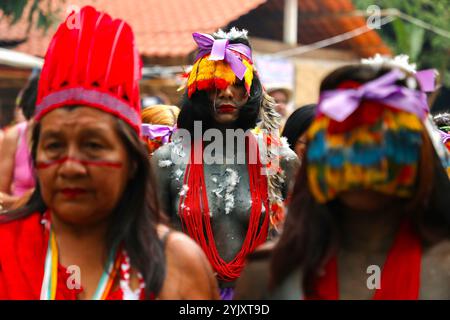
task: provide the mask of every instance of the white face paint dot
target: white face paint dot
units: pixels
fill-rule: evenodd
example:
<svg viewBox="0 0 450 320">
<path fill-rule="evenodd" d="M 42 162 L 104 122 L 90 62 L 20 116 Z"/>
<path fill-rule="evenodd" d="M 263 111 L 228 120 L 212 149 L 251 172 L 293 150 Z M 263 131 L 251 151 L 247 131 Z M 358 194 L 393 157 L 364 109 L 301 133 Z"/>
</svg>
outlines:
<svg viewBox="0 0 450 320">
<path fill-rule="evenodd" d="M 162 168 L 167 167 L 169 167 L 174 164 L 173 163 L 171 160 L 159 160 L 158 165 L 158 166 Z"/>
</svg>

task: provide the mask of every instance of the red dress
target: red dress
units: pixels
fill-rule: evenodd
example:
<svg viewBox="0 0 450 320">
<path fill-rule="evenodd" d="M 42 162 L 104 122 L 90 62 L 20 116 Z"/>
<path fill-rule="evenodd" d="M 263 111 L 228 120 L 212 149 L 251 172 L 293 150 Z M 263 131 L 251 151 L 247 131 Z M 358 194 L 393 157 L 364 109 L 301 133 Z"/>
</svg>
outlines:
<svg viewBox="0 0 450 320">
<path fill-rule="evenodd" d="M 6 223 L 0 224 L 0 300 L 39 300 L 44 272 L 45 259 L 47 251 L 48 241 L 48 236 L 41 221 L 43 215 L 39 213 L 34 213 L 27 217 Z M 83 289 L 69 289 L 66 284 L 70 275 L 63 266 L 58 265 L 58 278 L 56 294 L 56 300 L 76 300 L 78 295 Z M 123 297 L 123 291 L 119 288 L 108 294 L 107 300 L 121 300 Z M 142 290 L 140 299 L 144 299 L 144 290 Z"/>
</svg>

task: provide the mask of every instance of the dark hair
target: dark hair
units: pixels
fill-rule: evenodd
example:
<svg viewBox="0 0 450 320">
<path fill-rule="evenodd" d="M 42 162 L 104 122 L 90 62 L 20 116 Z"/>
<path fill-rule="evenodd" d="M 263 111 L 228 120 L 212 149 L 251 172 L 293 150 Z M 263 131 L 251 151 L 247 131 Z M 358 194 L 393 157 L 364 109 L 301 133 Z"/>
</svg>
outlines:
<svg viewBox="0 0 450 320">
<path fill-rule="evenodd" d="M 185 129 L 192 133 L 194 129 L 194 121 L 202 121 L 202 128 L 204 131 L 212 127 L 213 120 L 211 111 L 212 105 L 208 97 L 207 91 L 203 90 L 197 90 L 192 94 L 191 98 L 189 98 L 186 91 L 183 96 L 181 104 L 181 110 L 178 117 L 177 123 L 177 127 Z M 250 96 L 246 104 L 240 109 L 238 118 L 236 122 L 236 126 L 244 130 L 251 129 L 255 127 L 258 119 L 259 111 L 263 95 L 263 89 L 257 73 L 254 71 L 253 79 L 250 91 Z M 248 40 L 241 38 L 238 39 L 230 40 L 229 43 L 241 43 L 250 47 Z"/>
<path fill-rule="evenodd" d="M 301 107 L 297 109 L 291 114 L 287 120 L 282 133 L 282 136 L 286 137 L 290 147 L 293 149 L 299 137 L 303 135 L 307 130 L 311 124 L 314 118 L 316 110 L 316 104 L 310 104 Z"/>
<path fill-rule="evenodd" d="M 316 201 L 309 188 L 307 176 L 308 162 L 305 158 L 297 177 L 282 235 L 272 253 L 270 279 L 270 288 L 273 289 L 287 277 L 290 273 L 298 268 L 302 270 L 302 286 L 306 296 L 314 294 L 314 285 L 318 272 L 337 247 L 339 240 L 337 229 L 337 222 L 341 206 L 337 200 L 331 201 L 326 204 L 321 204 Z M 448 195 L 450 191 L 450 182 L 433 147 L 428 134 L 424 131 L 422 135 L 423 141 L 418 168 L 418 175 L 413 196 L 404 204 L 403 211 L 410 216 L 423 241 L 435 242 L 445 238 L 450 238 L 450 201 Z M 333 72 L 322 82 L 321 91 L 336 88 L 342 81 L 351 80 L 364 83 L 376 78 L 392 70 L 387 68 L 377 69 L 367 66 L 351 66 L 341 68 Z"/>
<path fill-rule="evenodd" d="M 38 88 L 39 78 L 38 74 L 30 78 L 24 88 L 20 92 L 18 98 L 18 106 L 22 111 L 23 114 L 26 119 L 29 120 L 33 117 L 35 110 Z"/>
<path fill-rule="evenodd" d="M 142 273 L 145 283 L 146 295 L 158 295 L 162 287 L 166 272 L 166 264 L 163 244 L 158 237 L 157 230 L 158 223 L 166 222 L 166 218 L 161 213 L 154 183 L 155 179 L 148 158 L 148 152 L 145 145 L 140 139 L 135 130 L 118 118 L 116 128 L 131 160 L 136 166 L 136 170 L 133 176 L 129 181 L 119 202 L 111 215 L 111 220 L 106 237 L 106 241 L 109 251 L 116 243 L 122 243 L 130 259 L 131 265 Z M 45 213 L 46 207 L 41 195 L 39 182 L 26 206 L 0 215 L 0 224 L 26 217 L 36 212 Z M 40 133 L 40 123 L 36 123 L 32 136 L 32 158 L 34 163 L 36 159 L 37 149 Z"/>
</svg>

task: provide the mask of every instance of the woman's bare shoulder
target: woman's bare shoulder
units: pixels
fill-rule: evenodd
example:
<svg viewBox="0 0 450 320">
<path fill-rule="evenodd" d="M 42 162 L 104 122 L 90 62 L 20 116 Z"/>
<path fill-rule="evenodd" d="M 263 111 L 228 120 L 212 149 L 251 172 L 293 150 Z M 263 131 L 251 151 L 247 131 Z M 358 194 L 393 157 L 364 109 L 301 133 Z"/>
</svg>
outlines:
<svg viewBox="0 0 450 320">
<path fill-rule="evenodd" d="M 165 249 L 167 265 L 167 271 L 166 282 L 163 288 L 161 298 L 172 299 L 219 299 L 217 283 L 210 265 L 203 251 L 191 238 L 180 232 L 172 230 L 166 226 L 158 225 L 158 233 L 161 238 L 166 237 Z"/>
<path fill-rule="evenodd" d="M 423 256 L 423 260 L 434 264 L 436 263 L 446 269 L 450 278 L 450 239 L 448 240 L 440 241 L 440 242 L 426 249 Z"/>
<path fill-rule="evenodd" d="M 425 299 L 450 299 L 450 240 L 446 240 L 438 243 L 425 249 L 423 253 L 422 261 L 421 297 Z"/>
</svg>

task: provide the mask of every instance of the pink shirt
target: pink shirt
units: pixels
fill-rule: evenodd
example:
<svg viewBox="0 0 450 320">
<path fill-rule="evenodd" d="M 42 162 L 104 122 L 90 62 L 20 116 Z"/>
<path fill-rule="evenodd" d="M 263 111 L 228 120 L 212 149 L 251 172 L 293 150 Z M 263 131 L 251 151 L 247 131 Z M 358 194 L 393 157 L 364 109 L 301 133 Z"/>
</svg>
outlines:
<svg viewBox="0 0 450 320">
<path fill-rule="evenodd" d="M 30 150 L 28 146 L 27 139 L 27 130 L 28 122 L 23 122 L 16 125 L 17 126 L 19 134 L 15 156 L 14 168 L 12 186 L 12 194 L 15 196 L 21 196 L 27 191 L 35 187 L 35 181 L 33 173 Z"/>
</svg>

